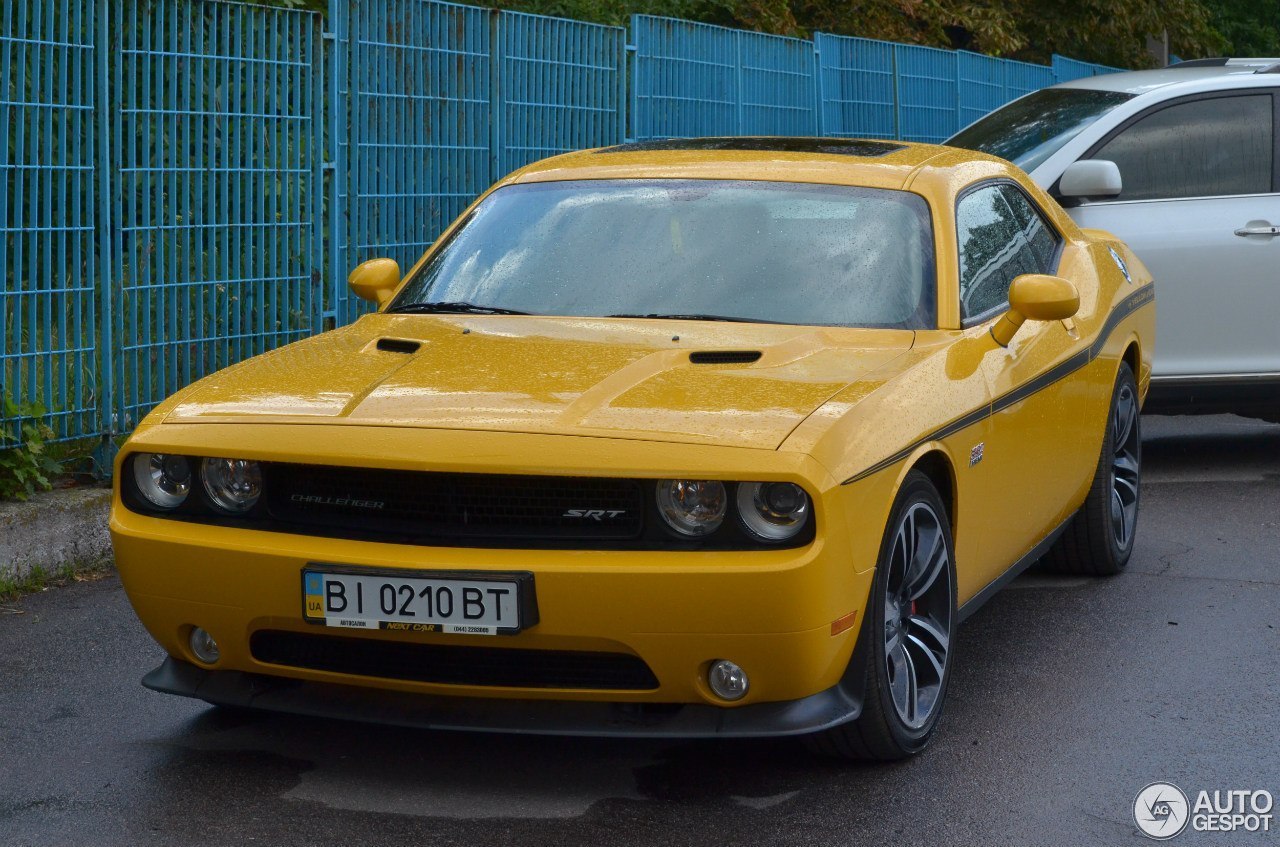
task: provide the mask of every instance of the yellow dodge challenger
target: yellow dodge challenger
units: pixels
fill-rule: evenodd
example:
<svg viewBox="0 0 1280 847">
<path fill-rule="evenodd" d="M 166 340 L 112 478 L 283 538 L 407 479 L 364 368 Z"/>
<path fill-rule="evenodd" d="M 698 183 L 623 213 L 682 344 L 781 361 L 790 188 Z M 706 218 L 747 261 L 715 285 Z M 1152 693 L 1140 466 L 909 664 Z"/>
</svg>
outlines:
<svg viewBox="0 0 1280 847">
<path fill-rule="evenodd" d="M 140 619 L 169 656 L 143 680 L 149 688 L 222 704 L 446 729 L 665 737 L 797 735 L 827 754 L 889 761 L 922 750 L 939 725 L 960 621 L 1033 561 L 1090 575 L 1121 572 L 1133 549 L 1139 505 L 1139 409 L 1147 391 L 1153 351 L 1154 286 L 1141 261 L 1107 232 L 1082 230 L 1014 165 L 982 154 L 936 146 L 865 140 L 740 138 L 647 142 L 558 156 L 518 170 L 485 193 L 404 276 L 392 260 L 368 261 L 351 274 L 352 289 L 380 307 L 355 323 L 225 369 L 171 396 L 140 425 L 119 454 L 111 529 L 123 584 Z"/>
</svg>

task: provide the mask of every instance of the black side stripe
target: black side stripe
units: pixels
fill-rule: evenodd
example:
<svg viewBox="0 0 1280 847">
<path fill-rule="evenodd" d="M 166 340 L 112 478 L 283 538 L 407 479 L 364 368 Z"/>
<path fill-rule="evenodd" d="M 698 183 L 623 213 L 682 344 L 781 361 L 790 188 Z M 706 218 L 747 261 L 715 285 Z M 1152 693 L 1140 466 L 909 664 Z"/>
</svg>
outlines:
<svg viewBox="0 0 1280 847">
<path fill-rule="evenodd" d="M 1136 311 L 1152 302 L 1155 297 L 1154 283 L 1150 283 L 1129 296 L 1116 307 L 1090 346 L 1074 354 L 1049 370 L 1015 389 L 997 398 L 987 405 L 963 416 L 926 435 L 910 445 L 843 481 L 842 485 L 850 484 L 887 468 L 905 459 L 919 447 L 927 442 L 944 439 L 1022 401 L 1072 374 L 1097 358 L 1111 335 L 1120 323 Z"/>
</svg>

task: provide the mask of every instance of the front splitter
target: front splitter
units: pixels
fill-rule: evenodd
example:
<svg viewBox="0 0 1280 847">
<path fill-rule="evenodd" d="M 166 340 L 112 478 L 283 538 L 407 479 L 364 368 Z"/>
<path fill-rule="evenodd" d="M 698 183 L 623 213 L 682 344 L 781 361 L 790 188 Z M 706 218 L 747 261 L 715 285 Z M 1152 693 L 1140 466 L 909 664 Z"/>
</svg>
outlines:
<svg viewBox="0 0 1280 847">
<path fill-rule="evenodd" d="M 861 693 L 848 672 L 839 685 L 799 700 L 725 708 L 702 704 L 664 704 L 498 699 L 415 694 L 339 684 L 314 682 L 236 671 L 211 671 L 170 657 L 141 680 L 144 686 L 155 691 L 200 699 L 212 704 L 426 729 L 545 735 L 666 738 L 769 737 L 804 735 L 828 729 L 856 719 L 861 714 Z"/>
</svg>

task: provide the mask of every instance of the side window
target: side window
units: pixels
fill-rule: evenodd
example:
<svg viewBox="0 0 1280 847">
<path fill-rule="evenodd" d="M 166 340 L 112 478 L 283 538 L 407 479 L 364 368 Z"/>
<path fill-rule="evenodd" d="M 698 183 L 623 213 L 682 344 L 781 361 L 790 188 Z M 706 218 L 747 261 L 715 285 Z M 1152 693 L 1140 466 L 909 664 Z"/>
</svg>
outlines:
<svg viewBox="0 0 1280 847">
<path fill-rule="evenodd" d="M 1092 154 L 1091 158 L 1115 161 L 1122 175 L 1123 189 L 1117 200 L 1166 199 L 1263 193 L 1270 193 L 1273 187 L 1274 127 L 1272 100 L 1270 93 L 1202 99 L 1175 104 L 1138 120 Z"/>
<path fill-rule="evenodd" d="M 1023 192 L 1011 185 L 1003 184 L 1000 189 L 1005 200 L 1009 205 L 1021 230 L 1020 237 L 1024 240 L 1031 255 L 1031 261 L 1035 268 L 1034 273 L 1053 273 L 1060 240 L 1054 229 L 1050 228 L 1040 213 Z"/>
<path fill-rule="evenodd" d="M 1009 285 L 1021 274 L 1050 272 L 1057 252 L 1058 238 L 1022 192 L 1009 184 L 992 184 L 962 195 L 957 207 L 957 238 L 960 260 L 960 294 L 962 318 L 967 319 L 988 313 L 1007 304 Z"/>
</svg>

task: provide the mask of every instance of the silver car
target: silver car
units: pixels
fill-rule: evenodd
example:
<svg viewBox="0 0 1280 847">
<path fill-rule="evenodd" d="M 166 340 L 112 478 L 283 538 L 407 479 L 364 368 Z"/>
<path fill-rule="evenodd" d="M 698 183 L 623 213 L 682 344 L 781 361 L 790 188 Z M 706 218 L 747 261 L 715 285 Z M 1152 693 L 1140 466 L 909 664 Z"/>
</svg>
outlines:
<svg viewBox="0 0 1280 847">
<path fill-rule="evenodd" d="M 1129 244 L 1154 274 L 1159 292 L 1156 353 L 1147 411 L 1162 413 L 1232 412 L 1280 421 L 1280 144 L 1280 59 L 1208 59 L 1181 63 L 1162 70 L 1125 72 L 1078 80 L 1031 93 L 989 114 L 952 137 L 947 144 L 983 151 L 1015 162 L 1062 203 L 1080 226 L 1108 230 Z"/>
</svg>

